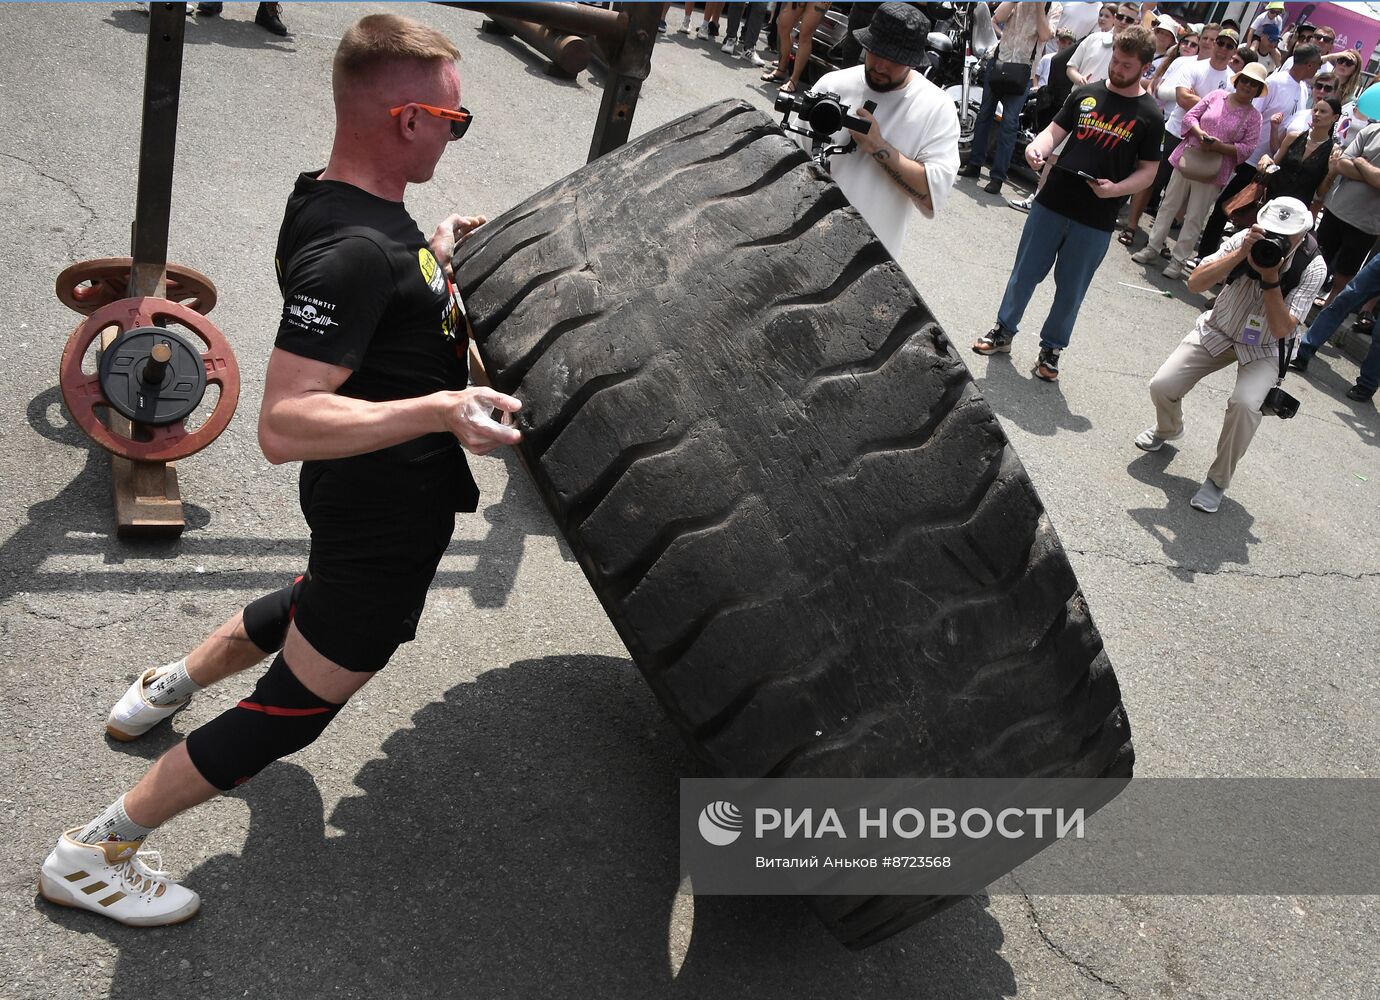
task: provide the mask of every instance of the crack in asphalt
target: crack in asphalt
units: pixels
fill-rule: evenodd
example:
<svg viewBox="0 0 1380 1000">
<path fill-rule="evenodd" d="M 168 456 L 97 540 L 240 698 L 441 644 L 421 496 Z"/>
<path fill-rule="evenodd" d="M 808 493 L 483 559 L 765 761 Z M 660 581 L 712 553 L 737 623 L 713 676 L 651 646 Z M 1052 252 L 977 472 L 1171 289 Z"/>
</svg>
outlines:
<svg viewBox="0 0 1380 1000">
<path fill-rule="evenodd" d="M 47 612 L 27 604 L 22 607 L 21 612 L 44 621 L 55 622 L 77 630 L 86 631 L 101 630 L 114 625 L 127 624 L 139 618 L 159 605 L 162 600 L 156 600 L 131 612 L 127 615 L 102 622 L 84 624 L 76 623 L 59 613 Z"/>
<path fill-rule="evenodd" d="M 1355 573 L 1348 573 L 1340 571 L 1320 571 L 1304 570 L 1276 573 L 1263 573 L 1246 570 L 1235 570 L 1224 567 L 1214 569 L 1197 567 L 1189 564 L 1153 559 L 1136 559 L 1101 550 L 1068 548 L 1073 553 L 1110 559 L 1135 567 L 1151 566 L 1209 576 L 1230 575 L 1272 580 L 1299 579 L 1306 577 L 1341 579 L 1355 582 L 1370 579 L 1380 579 L 1380 571 Z"/>
<path fill-rule="evenodd" d="M 1029 893 L 1015 883 L 1025 903 L 1030 922 L 1042 941 L 1050 951 L 1071 965 L 1083 976 L 1113 991 L 1121 996 L 1130 998 L 1130 994 L 1117 983 L 1100 975 L 1086 963 L 1077 960 L 1053 940 L 1041 924 L 1037 910 Z"/>
<path fill-rule="evenodd" d="M 25 165 L 42 177 L 57 184 L 72 195 L 77 205 L 90 216 L 77 235 L 70 241 L 66 240 L 68 255 L 75 260 L 77 247 L 83 243 L 92 224 L 98 220 L 99 216 L 95 209 L 88 205 L 73 183 L 48 173 L 36 164 L 12 153 L 0 151 L 0 155 Z"/>
</svg>

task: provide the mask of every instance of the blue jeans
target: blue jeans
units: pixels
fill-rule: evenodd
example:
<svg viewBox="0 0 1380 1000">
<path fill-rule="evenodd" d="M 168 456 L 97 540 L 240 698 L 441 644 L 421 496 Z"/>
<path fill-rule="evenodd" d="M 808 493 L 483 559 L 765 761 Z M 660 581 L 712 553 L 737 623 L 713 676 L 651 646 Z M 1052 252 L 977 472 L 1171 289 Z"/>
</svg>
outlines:
<svg viewBox="0 0 1380 1000">
<path fill-rule="evenodd" d="M 997 104 L 1001 103 L 1003 115 L 990 173 L 993 179 L 1005 181 L 1016 142 L 1020 114 L 1029 95 L 1028 90 L 1018 94 L 997 97 L 989 83 L 995 61 L 989 68 L 984 84 L 982 103 L 974 129 L 969 156 L 969 165 L 979 167 L 985 164 L 990 130 L 995 119 Z"/>
<path fill-rule="evenodd" d="M 1067 347 L 1075 321 L 1088 287 L 1110 244 L 1112 233 L 1091 227 L 1045 208 L 1037 202 L 1031 207 L 1022 233 L 1013 267 L 998 313 L 998 322 L 1005 331 L 1014 335 L 1033 292 L 1054 267 L 1055 297 L 1041 332 L 1040 346 L 1061 349 Z"/>
<path fill-rule="evenodd" d="M 1335 300 L 1320 313 L 1304 337 L 1298 353 L 1306 359 L 1312 357 L 1320 347 L 1328 341 L 1346 317 L 1380 292 L 1380 254 L 1371 259 L 1345 287 Z M 1372 391 L 1380 387 L 1380 336 L 1373 335 L 1370 349 L 1361 366 L 1357 384 Z"/>
</svg>

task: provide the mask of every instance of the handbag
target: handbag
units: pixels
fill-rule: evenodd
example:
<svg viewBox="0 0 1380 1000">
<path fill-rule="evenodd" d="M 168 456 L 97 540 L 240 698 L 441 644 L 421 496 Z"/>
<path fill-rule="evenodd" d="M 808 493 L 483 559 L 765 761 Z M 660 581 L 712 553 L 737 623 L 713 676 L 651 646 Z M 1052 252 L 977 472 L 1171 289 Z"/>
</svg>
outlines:
<svg viewBox="0 0 1380 1000">
<path fill-rule="evenodd" d="M 1186 143 L 1178 167 L 1180 171 L 1187 180 L 1198 182 L 1216 183 L 1225 154 L 1207 151 L 1197 144 L 1190 145 Z"/>
<path fill-rule="evenodd" d="M 1260 180 L 1253 180 L 1224 203 L 1222 210 L 1236 229 L 1248 228 L 1255 223 L 1261 205 L 1267 198 L 1266 186 Z"/>
<path fill-rule="evenodd" d="M 996 96 L 1013 96 L 1026 93 L 1029 88 L 1033 74 L 1035 57 L 1040 45 L 1038 35 L 1029 63 L 1011 61 L 1005 62 L 994 62 L 988 72 L 987 85 Z"/>
</svg>

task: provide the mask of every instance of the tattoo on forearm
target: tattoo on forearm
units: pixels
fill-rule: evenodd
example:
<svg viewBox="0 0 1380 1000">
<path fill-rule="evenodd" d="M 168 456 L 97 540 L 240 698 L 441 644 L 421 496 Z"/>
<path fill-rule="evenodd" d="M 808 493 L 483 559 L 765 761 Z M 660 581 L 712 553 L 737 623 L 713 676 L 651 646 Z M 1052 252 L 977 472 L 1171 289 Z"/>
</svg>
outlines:
<svg viewBox="0 0 1380 1000">
<path fill-rule="evenodd" d="M 916 189 L 907 182 L 891 162 L 891 151 L 882 147 L 871 154 L 886 173 L 922 207 L 927 208 L 931 207 L 931 200 L 929 192 Z"/>
</svg>

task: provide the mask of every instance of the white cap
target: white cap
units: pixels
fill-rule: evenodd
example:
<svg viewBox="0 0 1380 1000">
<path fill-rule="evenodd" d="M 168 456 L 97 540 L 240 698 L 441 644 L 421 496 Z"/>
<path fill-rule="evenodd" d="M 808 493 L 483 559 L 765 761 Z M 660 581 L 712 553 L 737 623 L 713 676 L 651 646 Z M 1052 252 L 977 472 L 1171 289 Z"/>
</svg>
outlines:
<svg viewBox="0 0 1380 1000">
<path fill-rule="evenodd" d="M 1306 232 L 1313 227 L 1313 219 L 1308 208 L 1301 200 L 1289 197 L 1279 197 L 1272 200 L 1262 207 L 1257 216 L 1257 223 L 1268 232 L 1285 236 L 1295 236 Z"/>
</svg>

